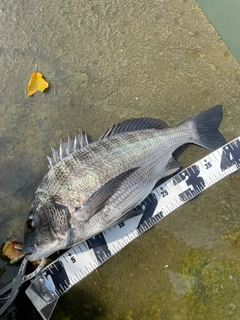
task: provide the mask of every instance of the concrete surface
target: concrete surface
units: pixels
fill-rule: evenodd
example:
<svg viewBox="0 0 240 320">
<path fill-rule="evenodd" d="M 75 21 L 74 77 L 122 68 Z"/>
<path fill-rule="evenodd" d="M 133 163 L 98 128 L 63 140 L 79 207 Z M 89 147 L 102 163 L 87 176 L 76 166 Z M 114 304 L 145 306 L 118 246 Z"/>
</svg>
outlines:
<svg viewBox="0 0 240 320">
<path fill-rule="evenodd" d="M 58 144 L 59 138 L 66 138 L 69 132 L 73 135 L 77 129 L 83 128 L 96 140 L 110 124 L 126 118 L 144 116 L 160 118 L 174 125 L 216 104 L 223 104 L 224 118 L 220 129 L 228 141 L 240 135 L 239 123 L 240 117 L 240 66 L 196 3 L 192 0 L 112 1 L 81 0 L 55 1 L 22 1 L 2 0 L 0 6 L 0 91 L 0 153 L 1 157 L 0 176 L 0 243 L 4 242 L 11 232 L 21 239 L 29 205 L 35 189 L 47 171 L 46 154 L 50 152 L 49 143 Z M 239 257 L 239 190 L 239 172 L 217 184 L 193 201 L 185 205 L 135 241 L 61 298 L 51 319 L 164 319 L 178 320 L 193 319 L 240 319 L 238 284 L 240 280 Z M 49 90 L 29 98 L 25 90 L 36 63 L 38 69 L 50 84 Z M 9 318 L 40 319 L 38 314 L 22 294 L 8 314 Z M 185 168 L 209 152 L 196 146 L 190 146 L 178 159 Z M 9 267 L 6 261 L 0 260 L 0 286 L 6 284 L 17 271 L 17 267 Z"/>
</svg>

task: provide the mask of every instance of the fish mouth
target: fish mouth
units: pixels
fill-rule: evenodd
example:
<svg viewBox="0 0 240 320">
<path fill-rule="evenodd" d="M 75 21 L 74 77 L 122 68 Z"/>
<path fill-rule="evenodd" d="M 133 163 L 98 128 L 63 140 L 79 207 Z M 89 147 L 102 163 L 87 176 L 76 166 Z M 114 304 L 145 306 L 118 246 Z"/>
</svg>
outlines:
<svg viewBox="0 0 240 320">
<path fill-rule="evenodd" d="M 26 254 L 32 254 L 36 253 L 36 245 L 32 245 L 28 246 L 24 246 L 22 250 L 23 253 Z"/>
<path fill-rule="evenodd" d="M 23 253 L 27 255 L 28 255 L 29 259 L 29 261 L 36 261 L 42 259 L 42 257 L 36 244 L 34 245 L 24 246 L 23 249 Z"/>
<path fill-rule="evenodd" d="M 29 256 L 29 261 L 36 261 L 48 256 L 57 251 L 57 248 L 49 246 L 45 246 L 41 247 L 39 245 L 35 244 L 33 245 L 27 245 L 23 247 L 23 253 Z"/>
</svg>

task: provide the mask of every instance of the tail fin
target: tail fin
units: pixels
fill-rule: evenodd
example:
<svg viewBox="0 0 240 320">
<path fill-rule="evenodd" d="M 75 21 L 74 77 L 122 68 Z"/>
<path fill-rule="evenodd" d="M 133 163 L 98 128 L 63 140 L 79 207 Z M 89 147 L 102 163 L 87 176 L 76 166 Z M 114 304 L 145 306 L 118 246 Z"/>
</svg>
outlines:
<svg viewBox="0 0 240 320">
<path fill-rule="evenodd" d="M 201 113 L 198 115 L 188 120 L 191 122 L 195 130 L 194 138 L 192 142 L 210 150 L 214 150 L 220 147 L 226 143 L 225 139 L 222 135 L 218 130 L 220 124 L 222 119 L 222 106 L 218 105 Z"/>
</svg>

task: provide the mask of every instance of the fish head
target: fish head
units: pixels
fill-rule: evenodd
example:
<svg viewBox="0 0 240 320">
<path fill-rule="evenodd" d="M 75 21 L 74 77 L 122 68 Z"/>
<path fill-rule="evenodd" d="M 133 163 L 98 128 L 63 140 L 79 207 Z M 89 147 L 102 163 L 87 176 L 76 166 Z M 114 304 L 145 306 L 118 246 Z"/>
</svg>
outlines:
<svg viewBox="0 0 240 320">
<path fill-rule="evenodd" d="M 29 261 L 35 261 L 47 257 L 53 253 L 57 251 L 68 247 L 71 240 L 70 216 L 67 207 L 59 204 L 51 200 L 43 205 L 39 205 L 34 204 L 30 210 L 27 220 L 25 224 L 24 234 L 23 253 L 29 254 Z"/>
</svg>

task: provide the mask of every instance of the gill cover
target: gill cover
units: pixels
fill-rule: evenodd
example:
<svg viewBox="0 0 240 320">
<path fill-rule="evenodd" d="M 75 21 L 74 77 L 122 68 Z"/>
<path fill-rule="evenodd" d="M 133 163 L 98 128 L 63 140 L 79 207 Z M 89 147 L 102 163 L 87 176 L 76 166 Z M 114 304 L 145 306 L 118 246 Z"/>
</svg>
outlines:
<svg viewBox="0 0 240 320">
<path fill-rule="evenodd" d="M 67 207 L 57 202 L 52 199 L 40 208 L 34 208 L 31 210 L 25 225 L 24 239 L 24 243 L 23 252 L 32 254 L 36 259 L 40 259 L 43 256 L 48 256 L 55 251 L 65 248 L 71 241 L 71 235 L 70 216 Z"/>
</svg>

